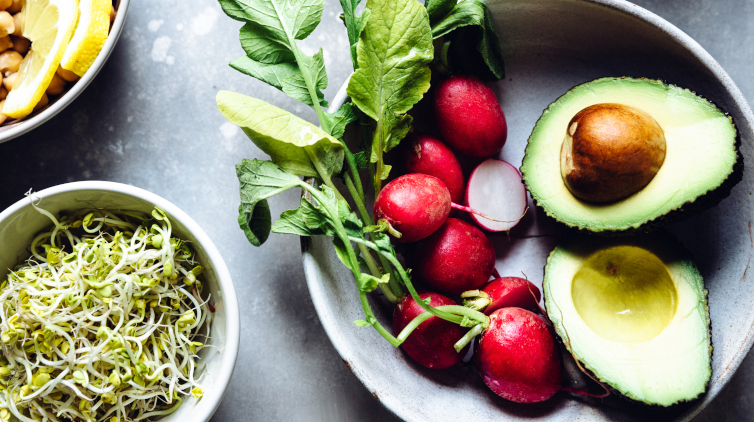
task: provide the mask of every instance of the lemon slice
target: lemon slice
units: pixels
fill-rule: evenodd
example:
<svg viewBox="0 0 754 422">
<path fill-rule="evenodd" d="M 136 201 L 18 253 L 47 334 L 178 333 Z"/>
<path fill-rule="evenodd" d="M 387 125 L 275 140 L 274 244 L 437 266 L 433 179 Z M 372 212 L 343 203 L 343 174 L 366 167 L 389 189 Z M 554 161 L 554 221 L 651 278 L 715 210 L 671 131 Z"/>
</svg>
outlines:
<svg viewBox="0 0 754 422">
<path fill-rule="evenodd" d="M 20 66 L 18 77 L 19 81 L 17 86 L 9 93 L 3 106 L 3 113 L 12 118 L 21 118 L 30 114 L 45 92 L 58 67 L 76 26 L 78 15 L 78 0 L 27 0 L 21 13 L 24 13 L 25 21 L 23 36 L 32 42 L 30 49 Z"/>
<path fill-rule="evenodd" d="M 110 26 L 110 12 L 112 5 L 112 0 L 80 0 L 79 7 L 80 12 L 77 27 L 61 61 L 61 65 L 64 69 L 72 71 L 82 77 L 94 61 L 106 42 Z"/>
</svg>

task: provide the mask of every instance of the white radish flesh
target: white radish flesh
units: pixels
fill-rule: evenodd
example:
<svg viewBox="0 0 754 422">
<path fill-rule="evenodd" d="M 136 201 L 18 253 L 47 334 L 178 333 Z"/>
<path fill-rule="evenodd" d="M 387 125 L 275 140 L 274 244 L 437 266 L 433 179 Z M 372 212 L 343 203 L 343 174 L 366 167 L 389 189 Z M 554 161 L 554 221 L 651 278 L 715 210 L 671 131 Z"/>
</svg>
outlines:
<svg viewBox="0 0 754 422">
<path fill-rule="evenodd" d="M 477 166 L 470 176 L 466 193 L 466 201 L 468 206 L 499 221 L 493 221 L 474 214 L 470 215 L 483 229 L 494 232 L 508 231 L 516 225 L 526 211 L 527 203 L 526 191 L 519 172 L 514 166 L 502 160 L 488 159 Z"/>
</svg>

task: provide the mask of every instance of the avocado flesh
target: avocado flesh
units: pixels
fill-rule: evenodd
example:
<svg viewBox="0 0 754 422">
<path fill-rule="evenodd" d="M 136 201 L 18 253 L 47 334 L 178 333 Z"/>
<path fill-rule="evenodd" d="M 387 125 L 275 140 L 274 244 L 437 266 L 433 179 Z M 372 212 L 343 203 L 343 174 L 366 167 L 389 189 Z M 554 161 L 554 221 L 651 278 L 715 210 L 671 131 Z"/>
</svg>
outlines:
<svg viewBox="0 0 754 422">
<path fill-rule="evenodd" d="M 654 80 L 626 78 L 603 78 L 575 87 L 550 105 L 543 113 L 530 136 L 521 170 L 524 181 L 534 200 L 552 217 L 570 226 L 597 232 L 635 229 L 653 220 L 661 218 L 721 186 L 732 174 L 739 157 L 737 146 L 737 132 L 730 118 L 712 103 L 688 90 Z M 617 103 L 639 108 L 654 118 L 663 129 L 666 140 L 666 154 L 664 163 L 650 183 L 640 191 L 622 200 L 606 204 L 594 204 L 580 200 L 571 193 L 563 181 L 560 169 L 560 152 L 569 121 L 582 109 L 598 103 Z"/>
<path fill-rule="evenodd" d="M 667 406 L 694 399 L 705 392 L 711 373 L 711 345 L 709 316 L 703 280 L 690 256 L 676 240 L 666 233 L 652 236 L 625 238 L 599 238 L 578 236 L 561 243 L 550 255 L 547 261 L 543 286 L 546 311 L 562 341 L 578 361 L 601 381 L 627 397 L 648 404 Z"/>
</svg>

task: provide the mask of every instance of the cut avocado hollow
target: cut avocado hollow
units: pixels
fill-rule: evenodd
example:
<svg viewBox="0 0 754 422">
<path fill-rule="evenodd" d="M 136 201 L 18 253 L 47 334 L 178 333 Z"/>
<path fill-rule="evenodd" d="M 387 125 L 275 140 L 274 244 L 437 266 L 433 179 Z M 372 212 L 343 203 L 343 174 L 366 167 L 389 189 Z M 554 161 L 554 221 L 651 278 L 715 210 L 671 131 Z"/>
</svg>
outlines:
<svg viewBox="0 0 754 422">
<path fill-rule="evenodd" d="M 596 237 L 577 236 L 564 241 L 551 252 L 546 265 L 543 285 L 546 311 L 559 337 L 577 360 L 601 381 L 628 398 L 648 404 L 666 406 L 695 399 L 705 392 L 711 375 L 711 343 L 709 314 L 703 280 L 690 255 L 671 235 L 663 233 L 638 237 Z"/>
<path fill-rule="evenodd" d="M 739 152 L 740 140 L 732 119 L 712 103 L 690 91 L 655 80 L 626 78 L 603 78 L 577 86 L 552 103 L 542 114 L 529 139 L 521 170 L 524 181 L 534 200 L 548 215 L 569 226 L 596 232 L 613 232 L 638 229 L 647 230 L 669 223 L 688 211 L 705 209 L 718 203 L 742 177 L 743 159 Z M 666 154 L 664 162 L 654 178 L 640 191 L 622 200 L 606 204 L 594 204 L 580 200 L 571 193 L 563 180 L 560 167 L 561 149 L 569 121 L 582 109 L 598 103 L 616 103 L 635 107 L 645 112 L 657 121 L 664 132 L 666 140 Z"/>
</svg>

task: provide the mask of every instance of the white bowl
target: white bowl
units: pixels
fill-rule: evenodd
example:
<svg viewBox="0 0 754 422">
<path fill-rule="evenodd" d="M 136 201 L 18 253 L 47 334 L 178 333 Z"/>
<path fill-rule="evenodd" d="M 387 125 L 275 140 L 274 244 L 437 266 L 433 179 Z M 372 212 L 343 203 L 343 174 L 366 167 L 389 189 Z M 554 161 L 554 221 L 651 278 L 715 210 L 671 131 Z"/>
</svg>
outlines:
<svg viewBox="0 0 754 422">
<path fill-rule="evenodd" d="M 94 79 L 106 62 L 113 50 L 120 36 L 124 26 L 130 0 L 115 0 L 114 4 L 116 11 L 116 16 L 105 44 L 92 65 L 81 79 L 70 85 L 66 91 L 47 106 L 41 110 L 33 113 L 29 116 L 4 126 L 0 126 L 0 144 L 22 135 L 42 125 L 56 115 L 74 101 Z"/>
<path fill-rule="evenodd" d="M 493 395 L 470 366 L 435 372 L 418 366 L 369 328 L 357 328 L 352 321 L 364 318 L 352 274 L 339 261 L 328 238 L 302 239 L 303 262 L 312 299 L 321 322 L 337 351 L 368 390 L 393 413 L 408 421 L 508 420 L 575 421 L 689 420 L 716 397 L 746 356 L 754 340 L 754 300 L 754 271 L 746 271 L 754 249 L 749 230 L 754 208 L 754 179 L 749 171 L 730 196 L 718 206 L 669 228 L 693 254 L 709 289 L 713 344 L 712 377 L 707 394 L 694 402 L 665 411 L 634 405 L 614 397 L 603 401 L 579 399 L 562 392 L 547 402 L 534 405 L 518 405 Z M 499 157 L 519 167 L 523 158 L 526 141 L 542 110 L 573 86 L 604 76 L 629 76 L 661 79 L 693 90 L 716 103 L 733 116 L 742 140 L 741 150 L 747 163 L 753 163 L 754 117 L 746 99 L 718 63 L 695 41 L 662 18 L 624 0 L 489 0 L 488 4 L 506 57 L 506 78 L 493 84 L 509 123 L 508 142 Z M 529 201 L 531 211 L 513 231 L 511 243 L 504 234 L 490 234 L 497 251 L 497 268 L 504 275 L 525 275 L 540 286 L 546 257 L 567 230 L 544 215 Z M 392 307 L 373 294 L 370 299 L 378 318 L 386 326 L 391 326 Z M 336 108 L 346 99 L 343 89 L 332 103 Z"/>
<path fill-rule="evenodd" d="M 205 269 L 204 277 L 215 308 L 211 325 L 211 337 L 209 343 L 212 347 L 205 348 L 199 353 L 198 374 L 207 373 L 203 382 L 204 396 L 199 400 L 187 398 L 176 412 L 160 420 L 163 421 L 208 421 L 217 408 L 228 385 L 237 359 L 240 335 L 240 320 L 237 300 L 230 274 L 222 257 L 205 232 L 183 211 L 168 201 L 152 193 L 129 185 L 100 181 L 88 181 L 63 184 L 34 193 L 34 198 L 41 198 L 40 207 L 56 215 L 61 211 L 69 211 L 91 207 L 150 213 L 155 206 L 165 211 L 171 219 L 174 234 L 183 239 L 190 241 L 199 261 Z M 0 280 L 5 279 L 9 269 L 28 256 L 28 248 L 37 233 L 51 225 L 48 218 L 32 208 L 29 198 L 24 198 L 0 213 Z"/>
</svg>

